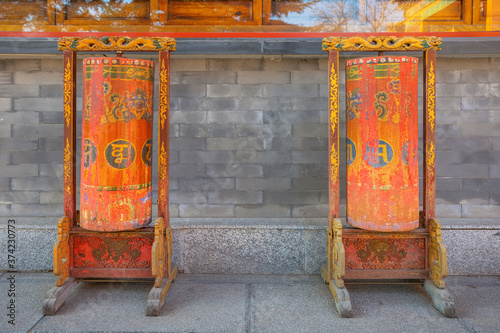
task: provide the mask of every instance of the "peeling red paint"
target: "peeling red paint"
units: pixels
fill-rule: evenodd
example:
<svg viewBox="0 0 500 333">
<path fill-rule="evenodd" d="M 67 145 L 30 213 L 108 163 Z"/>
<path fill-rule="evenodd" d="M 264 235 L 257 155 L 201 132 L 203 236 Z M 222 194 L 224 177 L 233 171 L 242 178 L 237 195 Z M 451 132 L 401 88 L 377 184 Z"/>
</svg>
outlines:
<svg viewBox="0 0 500 333">
<path fill-rule="evenodd" d="M 410 57 L 397 57 L 384 56 L 349 60 L 346 64 L 346 78 L 347 166 L 347 213 L 348 221 L 351 225 L 365 229 L 383 231 L 405 231 L 417 228 L 419 221 L 418 155 L 418 59 Z"/>
<path fill-rule="evenodd" d="M 152 198 L 152 175 L 151 162 L 152 156 L 153 88 L 154 62 L 120 57 L 105 58 L 88 58 L 84 60 L 82 131 L 81 186 L 80 205 L 80 226 L 89 230 L 102 231 L 119 231 L 135 229 L 148 225 L 152 218 L 151 206 Z"/>
</svg>

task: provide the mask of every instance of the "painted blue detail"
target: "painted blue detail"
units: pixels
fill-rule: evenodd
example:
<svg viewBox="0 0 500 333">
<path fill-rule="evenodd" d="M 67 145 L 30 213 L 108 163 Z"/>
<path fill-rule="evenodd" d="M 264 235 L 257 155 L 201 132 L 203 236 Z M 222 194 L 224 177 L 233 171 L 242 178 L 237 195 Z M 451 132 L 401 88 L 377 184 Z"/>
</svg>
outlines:
<svg viewBox="0 0 500 333">
<path fill-rule="evenodd" d="M 403 163 L 407 166 L 409 165 L 409 160 L 412 160 L 412 166 L 413 166 L 417 165 L 418 161 L 417 151 L 416 147 L 413 147 L 413 151 L 410 157 L 409 146 L 409 141 L 406 141 L 403 146 L 402 149 L 402 159 Z"/>
<path fill-rule="evenodd" d="M 363 155 L 364 160 L 370 165 L 375 168 L 379 168 L 383 167 L 387 165 L 392 161 L 393 155 L 393 150 L 390 144 L 382 140 L 377 139 L 367 142 Z"/>
<path fill-rule="evenodd" d="M 348 138 L 346 138 L 346 142 L 347 158 L 346 157 L 347 163 L 348 165 L 352 164 L 355 160 L 357 155 L 356 152 L 356 147 L 353 141 Z"/>
</svg>

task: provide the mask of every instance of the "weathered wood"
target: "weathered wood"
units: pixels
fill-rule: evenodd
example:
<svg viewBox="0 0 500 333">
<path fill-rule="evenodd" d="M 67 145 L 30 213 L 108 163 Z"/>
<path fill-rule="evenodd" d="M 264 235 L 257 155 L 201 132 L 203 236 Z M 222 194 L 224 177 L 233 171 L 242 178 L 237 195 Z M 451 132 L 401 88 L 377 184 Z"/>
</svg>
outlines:
<svg viewBox="0 0 500 333">
<path fill-rule="evenodd" d="M 71 258 L 70 243 L 70 238 L 69 231 L 71 227 L 71 223 L 70 218 L 66 216 L 61 218 L 58 222 L 58 234 L 57 239 L 53 247 L 53 269 L 54 275 L 58 277 L 56 280 L 56 286 L 61 287 L 70 275 Z"/>
<path fill-rule="evenodd" d="M 424 161 L 423 162 L 423 193 L 424 197 L 423 204 L 423 210 L 425 227 L 428 229 L 429 218 L 435 217 L 435 186 L 436 176 L 435 171 L 436 159 L 435 155 L 436 151 L 435 143 L 436 139 L 436 76 L 436 51 L 432 50 L 424 52 L 424 110 L 423 115 L 424 119 L 423 134 L 424 145 L 423 154 Z"/>
<path fill-rule="evenodd" d="M 441 236 L 441 226 L 439 221 L 434 218 L 429 218 L 430 243 L 428 248 L 428 252 L 429 276 L 430 278 L 438 288 L 445 288 L 445 283 L 443 279 L 447 276 L 447 258 L 445 245 L 442 241 Z"/>
<path fill-rule="evenodd" d="M 64 75 L 63 82 L 64 86 L 63 91 L 64 95 L 63 99 L 64 115 L 64 149 L 63 172 L 64 215 L 70 219 L 72 227 L 76 225 L 76 136 L 76 52 L 69 50 L 65 50 L 63 62 L 64 66 Z"/>
<path fill-rule="evenodd" d="M 347 318 L 352 316 L 352 308 L 348 291 L 345 287 L 339 287 L 334 279 L 329 279 L 330 272 L 329 274 L 327 267 L 323 265 L 321 271 L 321 275 L 325 284 L 327 284 L 334 298 L 336 307 L 340 317 L 344 317 Z"/>
<path fill-rule="evenodd" d="M 441 49 L 441 38 L 433 37 L 420 37 L 406 36 L 402 37 L 388 36 L 380 36 L 360 37 L 357 36 L 353 37 L 330 37 L 323 39 L 323 50 L 326 51 L 358 52 L 403 51 L 416 51 L 439 50 Z"/>
<path fill-rule="evenodd" d="M 323 265 L 321 267 L 321 276 L 325 284 L 329 284 L 330 277 L 329 276 L 329 272 L 327 268 L 327 266 Z"/>
<path fill-rule="evenodd" d="M 160 68 L 159 71 L 159 137 L 158 150 L 158 216 L 164 219 L 165 223 L 169 224 L 169 146 L 170 110 L 170 52 L 166 51 L 161 51 L 159 57 Z"/>
<path fill-rule="evenodd" d="M 104 233 L 85 229 L 78 226 L 74 226 L 69 232 L 70 234 L 87 235 L 97 235 L 101 237 L 115 237 L 116 234 L 122 234 L 120 233 Z M 132 237 L 142 237 L 146 236 L 143 234 L 150 234 L 150 237 L 154 237 L 154 228 L 150 227 L 145 227 L 147 228 L 142 228 L 134 230 L 127 231 L 125 232 L 127 236 Z"/>
<path fill-rule="evenodd" d="M 163 305 L 164 304 L 165 296 L 171 284 L 173 283 L 177 273 L 177 267 L 175 264 L 173 270 L 170 274 L 168 278 L 164 278 L 160 287 L 154 286 L 151 290 L 149 294 L 148 299 L 146 310 L 146 316 L 158 316 Z"/>
<path fill-rule="evenodd" d="M 329 171 L 329 223 L 332 223 L 333 219 L 340 217 L 339 211 L 340 201 L 340 192 L 339 169 L 340 165 L 339 160 L 339 118 L 340 114 L 339 97 L 339 51 L 329 51 L 328 59 L 329 77 L 329 111 L 328 140 L 329 157 L 328 161 Z"/>
<path fill-rule="evenodd" d="M 124 52 L 134 52 L 171 51 L 175 51 L 176 46 L 176 42 L 173 38 L 165 37 L 155 37 L 151 38 L 145 37 L 138 37 L 134 38 L 118 36 L 113 36 L 109 37 L 104 37 L 100 38 L 96 37 L 86 37 L 82 38 L 76 37 L 63 37 L 58 40 L 58 51 L 99 52 L 115 52 L 119 51 Z"/>
<path fill-rule="evenodd" d="M 424 152 L 424 209 L 419 216 L 419 227 L 413 230 L 404 232 L 383 232 L 346 228 L 342 232 L 342 247 L 345 257 L 345 273 L 341 278 L 348 280 L 426 280 L 425 287 L 433 298 L 434 304 L 444 315 L 452 317 L 454 313 L 453 299 L 444 287 L 443 279 L 446 275 L 446 250 L 441 240 L 441 232 L 439 223 L 435 218 L 435 130 L 436 122 L 435 107 L 436 97 L 435 93 L 436 51 L 441 49 L 441 39 L 433 37 L 384 37 L 331 37 L 323 40 L 323 50 L 329 51 L 329 86 L 330 90 L 329 121 L 329 201 L 327 249 L 328 264 L 322 267 L 321 274 L 335 298 L 338 311 L 341 316 L 350 315 L 350 307 L 347 290 L 338 284 L 333 273 L 335 261 L 333 236 L 334 221 L 338 216 L 338 211 L 340 190 L 338 182 L 337 166 L 338 156 L 338 57 L 340 51 L 401 51 L 418 50 L 424 52 Z"/>
<path fill-rule="evenodd" d="M 151 270 L 148 266 L 148 268 L 132 268 L 128 269 L 120 268 L 75 268 L 71 270 L 71 276 L 78 278 L 96 278 L 103 279 L 107 278 L 112 279 L 151 279 L 155 277 L 151 274 Z"/>
<path fill-rule="evenodd" d="M 175 49 L 176 44 L 174 39 L 166 37 L 158 38 L 149 38 L 145 37 L 131 38 L 126 37 L 80 38 L 67 37 L 59 39 L 59 50 L 64 51 L 64 173 L 64 207 L 65 217 L 60 220 L 58 228 L 58 239 L 54 247 L 54 273 L 58 278 L 55 286 L 49 292 L 43 306 L 43 314 L 54 315 L 62 305 L 67 295 L 76 282 L 75 278 L 114 279 L 151 279 L 159 277 L 160 286 L 152 288 L 148 313 L 158 313 L 168 289 L 177 274 L 177 267 L 171 265 L 172 233 L 168 218 L 168 153 L 169 119 L 169 52 Z M 75 65 L 77 51 L 90 52 L 142 51 L 147 52 L 156 51 L 160 53 L 160 63 L 163 68 L 161 72 L 160 95 L 161 117 L 160 142 L 163 149 L 160 156 L 159 179 L 160 198 L 159 207 L 162 226 L 156 230 L 152 228 L 106 233 L 87 230 L 78 226 L 79 215 L 76 209 L 76 179 L 75 175 L 76 153 L 76 63 Z M 160 251 L 153 251 L 155 232 L 160 240 L 157 247 Z M 154 268 L 152 270 L 152 251 L 155 257 Z M 56 22 L 61 22 L 57 15 Z"/>
<path fill-rule="evenodd" d="M 350 300 L 349 294 L 346 288 L 340 288 L 336 285 L 334 280 L 330 280 L 329 286 L 330 290 L 334 296 L 335 300 L 335 303 L 339 316 L 343 318 L 347 318 L 352 317 L 352 308 Z"/>
<path fill-rule="evenodd" d="M 46 298 L 43 303 L 42 310 L 44 315 L 55 315 L 58 310 L 64 303 L 66 298 L 71 291 L 78 283 L 74 277 L 68 277 L 62 286 L 55 286 L 50 289 L 46 294 Z"/>
<path fill-rule="evenodd" d="M 426 245 L 427 241 L 426 236 L 417 237 L 344 237 L 343 240 L 346 262 L 345 264 L 346 270 L 360 269 L 381 270 L 425 270 L 427 266 L 426 253 Z"/>
<path fill-rule="evenodd" d="M 359 228 L 347 227 L 343 227 L 343 238 L 352 237 L 359 237 L 357 238 L 363 237 L 367 238 L 376 237 L 395 237 L 408 238 L 406 237 L 413 238 L 421 238 L 429 235 L 429 233 L 426 229 L 421 227 L 407 232 L 385 232 L 365 230 Z"/>
<path fill-rule="evenodd" d="M 85 59 L 83 66 L 84 77 L 83 84 L 83 106 L 81 142 L 82 146 L 80 192 L 80 226 L 90 230 L 109 232 L 132 230 L 145 227 L 152 222 L 152 178 L 153 130 L 154 61 L 121 57 L 91 57 Z"/>
<path fill-rule="evenodd" d="M 386 56 L 357 58 L 346 61 L 346 160 L 347 170 L 346 179 L 347 221 L 350 225 L 368 230 L 391 231 L 406 231 L 416 229 L 419 224 L 419 210 L 418 133 L 418 59 L 414 57 L 390 55 Z"/>
<path fill-rule="evenodd" d="M 382 270 L 372 269 L 346 269 L 345 278 L 347 280 L 362 280 L 397 279 L 425 279 L 429 276 L 428 272 L 424 269 L 386 269 Z"/>
<path fill-rule="evenodd" d="M 456 317 L 455 304 L 452 296 L 446 288 L 439 288 L 430 280 L 425 280 L 424 284 L 424 288 L 432 298 L 435 308 L 439 310 L 443 315 L 447 317 L 452 318 Z"/>
<path fill-rule="evenodd" d="M 171 254 L 166 251 L 165 236 L 165 223 L 164 219 L 160 217 L 156 219 L 155 224 L 155 236 L 154 241 L 151 252 L 151 265 L 152 275 L 155 276 L 155 287 L 160 287 L 163 279 L 165 275 L 165 259 Z"/>
</svg>

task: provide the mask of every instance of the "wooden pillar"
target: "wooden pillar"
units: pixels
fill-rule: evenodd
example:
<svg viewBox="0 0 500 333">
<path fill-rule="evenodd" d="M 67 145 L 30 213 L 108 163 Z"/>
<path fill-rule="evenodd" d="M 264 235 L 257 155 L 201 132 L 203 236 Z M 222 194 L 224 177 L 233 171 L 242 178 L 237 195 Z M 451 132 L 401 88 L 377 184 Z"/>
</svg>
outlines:
<svg viewBox="0 0 500 333">
<path fill-rule="evenodd" d="M 158 154 L 159 158 L 158 167 L 158 216 L 164 218 L 166 222 L 169 221 L 169 136 L 169 124 L 170 94 L 169 90 L 170 72 L 170 51 L 166 50 L 167 51 L 161 51 L 159 56 L 160 70 L 159 75 L 160 79 L 159 86 L 159 139 Z"/>
<path fill-rule="evenodd" d="M 424 51 L 424 110 L 423 114 L 424 118 L 423 136 L 424 144 L 423 154 L 424 160 L 423 166 L 424 170 L 423 189 L 424 197 L 423 208 L 425 228 L 428 229 L 429 218 L 435 217 L 435 183 L 436 179 L 435 170 L 435 161 L 436 149 L 435 145 L 436 133 L 436 83 L 436 50 Z"/>
<path fill-rule="evenodd" d="M 64 190 L 63 188 L 64 197 L 64 215 L 70 219 L 70 226 L 76 226 L 76 153 L 76 101 L 76 51 L 65 50 L 64 54 L 64 142 L 63 178 Z"/>
<path fill-rule="evenodd" d="M 333 219 L 341 217 L 339 213 L 340 199 L 339 168 L 339 84 L 339 51 L 330 50 L 329 53 L 329 129 L 328 143 L 329 151 L 329 215 L 329 227 L 332 228 Z"/>
</svg>

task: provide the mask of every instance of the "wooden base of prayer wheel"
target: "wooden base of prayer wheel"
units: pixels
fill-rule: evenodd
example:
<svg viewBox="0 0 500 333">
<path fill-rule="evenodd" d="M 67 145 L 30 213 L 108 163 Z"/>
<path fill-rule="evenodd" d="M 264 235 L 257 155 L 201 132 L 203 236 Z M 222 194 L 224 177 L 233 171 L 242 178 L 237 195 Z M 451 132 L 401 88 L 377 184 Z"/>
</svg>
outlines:
<svg viewBox="0 0 500 333">
<path fill-rule="evenodd" d="M 59 49 L 64 55 L 64 155 L 63 166 L 64 198 L 64 216 L 58 221 L 57 238 L 53 248 L 55 286 L 49 290 L 43 304 L 43 315 L 54 315 L 64 303 L 71 290 L 80 282 L 114 281 L 118 279 L 150 279 L 155 281 L 147 299 L 146 316 L 158 316 L 164 303 L 165 296 L 177 273 L 177 266 L 171 262 L 173 237 L 169 217 L 169 174 L 170 52 L 175 50 L 176 41 L 167 37 L 139 37 L 135 38 L 112 36 L 103 38 L 85 37 L 64 37 L 59 39 Z M 121 58 L 123 52 L 159 52 L 158 141 L 158 178 L 157 182 L 158 198 L 158 214 L 153 227 L 149 225 L 152 219 L 152 167 L 153 77 L 153 62 L 144 60 Z M 76 113 L 76 69 L 77 51 L 101 54 L 115 51 L 118 57 L 89 58 L 84 60 L 81 177 L 80 187 L 81 192 L 80 213 L 77 208 L 76 145 L 77 128 Z"/>
<path fill-rule="evenodd" d="M 455 317 L 454 300 L 446 288 L 444 280 L 447 274 L 446 249 L 441 238 L 441 225 L 435 215 L 436 107 L 436 51 L 441 49 L 441 39 L 434 37 L 399 37 L 389 36 L 367 37 L 335 37 L 323 38 L 323 50 L 328 52 L 329 86 L 329 153 L 329 209 L 327 233 L 327 262 L 322 268 L 322 277 L 333 295 L 338 313 L 341 317 L 350 317 L 353 313 L 349 293 L 344 282 L 397 283 L 420 283 L 432 298 L 435 308 L 448 317 Z M 379 52 L 378 56 L 348 60 L 346 64 L 346 105 L 347 222 L 353 226 L 344 225 L 340 217 L 340 150 L 340 105 L 339 52 Z M 419 196 L 418 178 L 417 62 L 415 58 L 382 55 L 387 52 L 423 51 L 423 97 L 422 162 L 423 187 Z M 424 199 L 419 203 L 419 197 Z"/>
</svg>

